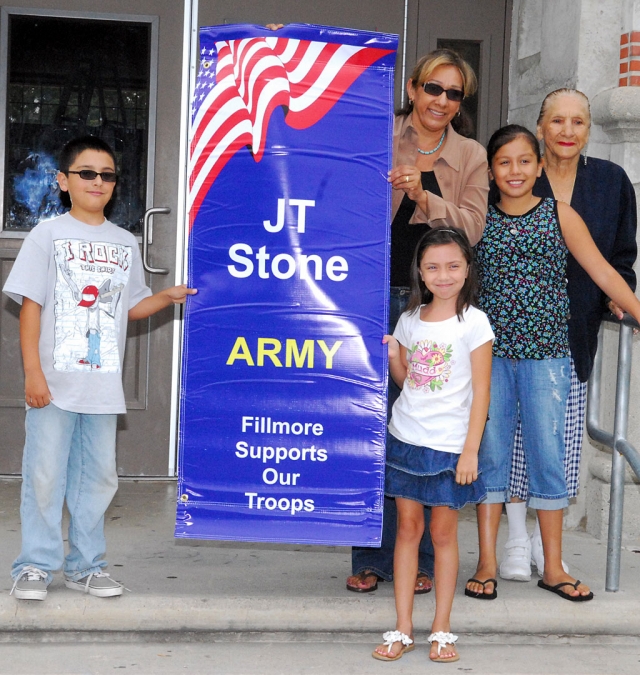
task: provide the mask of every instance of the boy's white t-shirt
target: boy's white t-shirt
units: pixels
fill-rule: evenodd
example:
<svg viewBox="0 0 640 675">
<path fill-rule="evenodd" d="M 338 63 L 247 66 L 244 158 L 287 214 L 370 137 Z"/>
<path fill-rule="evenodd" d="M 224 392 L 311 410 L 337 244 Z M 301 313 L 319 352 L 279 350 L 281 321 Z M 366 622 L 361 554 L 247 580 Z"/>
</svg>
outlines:
<svg viewBox="0 0 640 675">
<path fill-rule="evenodd" d="M 67 214 L 39 223 L 26 237 L 4 287 L 3 291 L 20 304 L 25 296 L 42 306 L 39 349 L 42 368 L 55 406 L 70 412 L 97 414 L 125 413 L 126 409 L 122 384 L 122 366 L 126 340 L 128 311 L 151 293 L 145 282 L 137 241 L 134 235 L 108 221 L 98 226 L 88 225 Z"/>
<path fill-rule="evenodd" d="M 394 406 L 389 427 L 390 433 L 401 441 L 414 445 L 457 454 L 461 454 L 466 439 L 473 396 L 471 377 L 471 352 L 486 342 L 493 340 L 494 335 L 486 315 L 476 307 L 470 307 L 463 312 L 462 321 L 456 316 L 442 322 L 427 322 L 420 320 L 420 310 L 402 313 L 393 335 L 407 350 L 408 373 L 400 395 Z"/>
</svg>

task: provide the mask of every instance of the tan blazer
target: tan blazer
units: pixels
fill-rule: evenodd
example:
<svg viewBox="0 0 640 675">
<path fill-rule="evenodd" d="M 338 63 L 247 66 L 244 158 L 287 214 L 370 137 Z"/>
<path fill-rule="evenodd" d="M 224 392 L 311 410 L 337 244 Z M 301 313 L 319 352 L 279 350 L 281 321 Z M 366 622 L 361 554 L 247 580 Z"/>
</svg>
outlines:
<svg viewBox="0 0 640 675">
<path fill-rule="evenodd" d="M 417 205 L 409 224 L 427 223 L 432 227 L 454 226 L 464 230 L 473 246 L 480 240 L 485 225 L 489 187 L 487 158 L 485 149 L 475 140 L 458 135 L 449 124 L 442 152 L 434 164 L 434 173 L 443 196 L 439 197 L 428 191 L 428 211 L 426 215 Z M 396 116 L 394 126 L 393 149 L 394 166 L 400 138 L 407 134 L 417 147 L 417 134 L 409 116 Z M 392 190 L 392 221 L 399 208 L 405 193 L 401 190 Z"/>
</svg>

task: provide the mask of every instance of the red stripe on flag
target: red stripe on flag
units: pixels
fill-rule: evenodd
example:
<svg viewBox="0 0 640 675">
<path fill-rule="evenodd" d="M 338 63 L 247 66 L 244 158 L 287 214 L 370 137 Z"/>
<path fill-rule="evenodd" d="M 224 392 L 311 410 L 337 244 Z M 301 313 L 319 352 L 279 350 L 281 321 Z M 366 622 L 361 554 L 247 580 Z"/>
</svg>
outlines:
<svg viewBox="0 0 640 675">
<path fill-rule="evenodd" d="M 197 127 L 194 130 L 192 140 L 190 144 L 190 153 L 192 156 L 203 133 L 209 125 L 216 112 L 224 105 L 233 99 L 237 97 L 237 92 L 233 86 L 221 92 L 214 100 L 213 100 L 200 120 Z M 248 114 L 244 109 L 234 112 L 234 116 L 241 115 L 248 119 Z"/>
<path fill-rule="evenodd" d="M 260 161 L 264 153 L 264 149 L 266 144 L 266 140 L 270 118 L 274 109 L 281 105 L 288 109 L 289 99 L 290 97 L 288 92 L 280 92 L 272 97 L 265 110 L 262 126 L 262 132 L 260 136 L 260 142 L 258 150 L 254 155 L 255 161 Z"/>
<path fill-rule="evenodd" d="M 308 88 L 315 83 L 325 69 L 330 59 L 342 45 L 329 44 L 322 49 L 316 58 L 312 66 L 302 80 L 296 84 L 297 87 Z M 293 69 L 287 69 L 291 71 Z"/>
<path fill-rule="evenodd" d="M 240 124 L 247 119 L 245 111 L 242 110 L 228 118 L 218 127 L 205 146 L 199 156 L 191 171 L 190 182 L 190 187 L 192 187 L 201 171 L 203 166 L 217 146 L 227 135 L 230 132 Z M 242 136 L 249 140 L 242 144 L 251 147 L 251 136 L 246 132 L 242 132 Z"/>
<path fill-rule="evenodd" d="M 301 40 L 298 45 L 293 55 L 284 65 L 288 73 L 293 72 L 303 58 L 309 48 L 310 42 Z"/>
<path fill-rule="evenodd" d="M 289 42 L 289 38 L 278 38 L 275 46 L 273 49 L 274 55 L 281 56 L 286 50 L 288 46 Z"/>
<path fill-rule="evenodd" d="M 287 124 L 296 129 L 306 129 L 313 125 L 329 111 L 359 76 L 373 63 L 392 51 L 372 48 L 368 48 L 359 51 L 351 56 L 329 84 L 321 96 L 307 108 L 301 111 L 289 111 L 286 118 Z M 298 98 L 304 91 L 298 91 L 297 86 L 292 85 L 292 98 Z"/>
</svg>

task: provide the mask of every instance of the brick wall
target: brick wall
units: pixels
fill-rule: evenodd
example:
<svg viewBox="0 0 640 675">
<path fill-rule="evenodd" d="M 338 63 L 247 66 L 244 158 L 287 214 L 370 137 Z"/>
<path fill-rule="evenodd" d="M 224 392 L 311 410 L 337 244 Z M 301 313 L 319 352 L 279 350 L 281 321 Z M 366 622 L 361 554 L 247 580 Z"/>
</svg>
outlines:
<svg viewBox="0 0 640 675">
<path fill-rule="evenodd" d="M 640 86 L 640 31 L 632 31 L 627 33 L 622 34 L 620 40 L 620 48 L 619 87 L 632 86 Z"/>
</svg>

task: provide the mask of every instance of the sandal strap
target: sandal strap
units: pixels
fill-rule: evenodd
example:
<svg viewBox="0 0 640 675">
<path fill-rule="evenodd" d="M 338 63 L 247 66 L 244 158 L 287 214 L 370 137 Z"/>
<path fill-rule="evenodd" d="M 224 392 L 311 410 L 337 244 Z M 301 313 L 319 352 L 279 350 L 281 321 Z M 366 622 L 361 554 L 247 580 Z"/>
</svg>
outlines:
<svg viewBox="0 0 640 675">
<path fill-rule="evenodd" d="M 481 581 L 475 578 L 469 578 L 467 582 L 467 584 L 473 582 L 483 586 L 483 589 L 487 583 L 493 583 L 495 587 L 496 585 L 497 587 L 497 581 L 495 578 L 491 578 L 484 580 L 486 581 Z"/>
<path fill-rule="evenodd" d="M 562 582 L 551 588 L 554 590 L 554 591 L 566 586 L 570 586 L 576 590 L 578 590 L 578 586 L 582 583 L 578 580 L 577 579 L 575 583 L 567 582 Z"/>
<path fill-rule="evenodd" d="M 397 642 L 402 643 L 405 647 L 410 645 L 414 642 L 409 636 L 397 630 L 388 631 L 383 634 L 384 646 L 388 646 L 388 653 L 390 653 L 393 644 Z"/>
<path fill-rule="evenodd" d="M 428 642 L 431 643 L 435 641 L 438 643 L 438 655 L 439 657 L 442 648 L 448 644 L 455 644 L 459 637 L 449 632 L 438 631 L 431 634 L 428 639 Z"/>
</svg>

